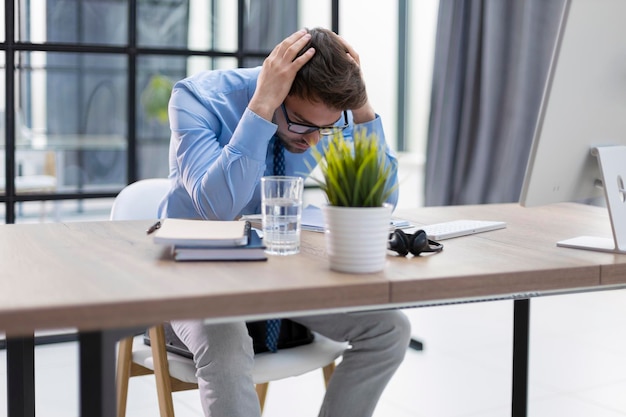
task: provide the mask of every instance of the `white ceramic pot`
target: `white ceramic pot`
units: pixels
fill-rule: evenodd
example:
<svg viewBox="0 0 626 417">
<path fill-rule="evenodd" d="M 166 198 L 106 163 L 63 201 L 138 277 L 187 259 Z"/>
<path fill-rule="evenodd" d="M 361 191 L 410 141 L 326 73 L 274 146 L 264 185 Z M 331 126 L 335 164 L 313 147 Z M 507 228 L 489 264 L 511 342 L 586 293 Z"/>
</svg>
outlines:
<svg viewBox="0 0 626 417">
<path fill-rule="evenodd" d="M 325 225 L 326 247 L 331 269 L 339 272 L 360 273 L 371 273 L 383 270 L 386 264 L 387 246 L 389 234 L 392 209 L 391 205 L 386 204 L 382 207 L 375 207 L 367 208 L 339 207 L 326 205 L 322 207 Z"/>
</svg>

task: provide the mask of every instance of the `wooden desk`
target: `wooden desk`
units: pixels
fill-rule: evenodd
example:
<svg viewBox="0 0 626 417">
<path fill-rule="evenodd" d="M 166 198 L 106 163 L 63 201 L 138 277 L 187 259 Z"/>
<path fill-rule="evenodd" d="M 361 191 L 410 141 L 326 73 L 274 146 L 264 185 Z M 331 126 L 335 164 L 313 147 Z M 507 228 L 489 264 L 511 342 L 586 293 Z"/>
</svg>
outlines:
<svg viewBox="0 0 626 417">
<path fill-rule="evenodd" d="M 351 276 L 330 272 L 324 261 L 323 234 L 305 235 L 300 256 L 272 257 L 266 262 L 243 263 L 229 262 L 205 263 L 177 263 L 172 261 L 168 250 L 154 244 L 145 231 L 154 221 L 106 222 L 0 226 L 0 264 L 3 270 L 0 282 L 0 328 L 8 336 L 9 415 L 13 417 L 34 416 L 32 337 L 34 329 L 79 328 L 81 375 L 81 416 L 114 416 L 114 344 L 121 335 L 119 328 L 136 329 L 168 319 L 209 317 L 215 320 L 262 316 L 294 311 L 303 313 L 324 309 L 343 309 L 386 304 L 389 299 L 389 285 L 383 274 Z"/>
<path fill-rule="evenodd" d="M 606 209 L 575 204 L 564 204 L 531 208 L 524 208 L 515 204 L 423 208 L 397 212 L 397 216 L 409 219 L 415 224 L 431 224 L 457 219 L 500 220 L 507 222 L 507 229 L 444 241 L 446 257 L 428 257 L 417 263 L 407 259 L 400 263 L 390 264 L 386 271 L 390 282 L 390 303 L 405 306 L 414 304 L 425 305 L 458 301 L 508 299 L 514 299 L 513 348 L 512 413 L 513 417 L 525 417 L 527 409 L 529 323 L 530 317 L 530 298 L 543 295 L 624 287 L 626 280 L 626 256 L 604 253 L 561 248 L 556 246 L 557 241 L 581 235 L 611 236 L 611 229 Z"/>
<path fill-rule="evenodd" d="M 145 231 L 153 221 L 83 222 L 0 226 L 0 263 L 3 269 L 3 278 L 0 282 L 0 328 L 13 336 L 30 335 L 36 329 L 75 327 L 83 331 L 100 330 L 147 325 L 165 320 L 206 317 L 218 320 L 254 316 L 270 316 L 278 312 L 307 312 L 313 310 L 355 308 L 372 305 L 383 305 L 389 302 L 389 283 L 384 273 L 368 275 L 347 275 L 330 271 L 325 261 L 323 234 L 304 233 L 301 255 L 269 258 L 268 262 L 173 262 L 168 249 L 154 244 Z"/>
<path fill-rule="evenodd" d="M 626 285 L 626 256 L 557 247 L 556 241 L 581 235 L 611 236 L 611 229 L 606 209 L 576 204 L 565 203 L 556 205 L 530 208 L 525 208 L 516 204 L 460 206 L 399 211 L 396 216 L 409 219 L 415 224 L 431 224 L 454 219 L 468 219 L 501 220 L 507 222 L 507 228 L 463 238 L 443 241 L 445 255 L 424 258 L 419 262 L 409 259 L 390 262 L 385 272 L 391 284 L 390 302 L 404 304 L 429 301 L 500 296 L 507 297 L 525 297 L 544 293 L 596 288 L 605 285 Z"/>
<path fill-rule="evenodd" d="M 616 288 L 626 284 L 626 256 L 559 248 L 554 245 L 557 240 L 586 233 L 610 235 L 608 217 L 603 209 L 572 204 L 565 204 L 530 209 L 510 204 L 415 209 L 394 214 L 421 225 L 462 218 L 505 220 L 508 224 L 507 229 L 446 241 L 443 253 L 415 258 L 389 257 L 386 269 L 380 273 L 365 275 L 340 274 L 328 270 L 323 234 L 303 233 L 301 254 L 287 257 L 271 257 L 267 262 L 174 263 L 167 250 L 153 244 L 145 232 L 151 221 L 78 223 L 0 226 L 0 264 L 3 270 L 0 285 L 0 327 L 11 338 L 29 337 L 37 329 L 76 327 L 81 333 L 81 416 L 114 416 L 113 402 L 102 398 L 113 398 L 114 344 L 121 328 L 138 328 L 170 319 L 207 318 L 215 321 L 267 317 L 285 314 L 310 314 L 321 311 L 418 306 L 467 300 L 486 300 L 508 298 L 516 300 L 515 342 L 519 382 L 514 379 L 514 385 L 525 389 L 529 298 L 546 293 L 581 291 Z M 518 415 L 525 414 L 526 393 L 523 389 L 512 401 L 518 403 Z"/>
</svg>

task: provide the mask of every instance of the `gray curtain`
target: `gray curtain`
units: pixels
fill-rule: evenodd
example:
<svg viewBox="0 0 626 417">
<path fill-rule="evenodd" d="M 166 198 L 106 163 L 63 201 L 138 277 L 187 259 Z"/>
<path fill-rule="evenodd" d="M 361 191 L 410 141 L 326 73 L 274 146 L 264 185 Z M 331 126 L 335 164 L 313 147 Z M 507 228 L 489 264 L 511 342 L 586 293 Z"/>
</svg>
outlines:
<svg viewBox="0 0 626 417">
<path fill-rule="evenodd" d="M 270 51 L 287 36 L 299 29 L 298 24 L 298 3 L 291 0 L 249 0 L 247 3 L 247 9 L 245 32 L 244 31 L 246 49 L 253 51 Z"/>
<path fill-rule="evenodd" d="M 518 201 L 536 121 L 565 0 L 441 0 L 440 4 L 436 42 L 425 179 L 425 205 L 447 205 L 510 202 Z"/>
</svg>

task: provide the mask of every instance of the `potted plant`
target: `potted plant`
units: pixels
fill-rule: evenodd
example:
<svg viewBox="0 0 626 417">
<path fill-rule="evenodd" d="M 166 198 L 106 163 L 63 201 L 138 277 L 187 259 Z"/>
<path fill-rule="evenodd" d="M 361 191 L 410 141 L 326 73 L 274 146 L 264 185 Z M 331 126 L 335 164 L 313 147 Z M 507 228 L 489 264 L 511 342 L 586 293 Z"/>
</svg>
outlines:
<svg viewBox="0 0 626 417">
<path fill-rule="evenodd" d="M 327 250 L 331 269 L 343 272 L 360 273 L 376 272 L 383 269 L 386 261 L 387 244 L 393 207 L 385 202 L 396 188 L 389 186 L 389 180 L 395 173 L 395 168 L 386 162 L 385 155 L 380 153 L 377 137 L 374 133 L 368 135 L 364 129 L 355 129 L 352 141 L 346 139 L 341 132 L 336 133 L 320 150 L 313 148 L 313 154 L 319 166 L 323 179 L 312 178 L 326 195 L 328 204 L 322 208 L 325 224 Z"/>
</svg>

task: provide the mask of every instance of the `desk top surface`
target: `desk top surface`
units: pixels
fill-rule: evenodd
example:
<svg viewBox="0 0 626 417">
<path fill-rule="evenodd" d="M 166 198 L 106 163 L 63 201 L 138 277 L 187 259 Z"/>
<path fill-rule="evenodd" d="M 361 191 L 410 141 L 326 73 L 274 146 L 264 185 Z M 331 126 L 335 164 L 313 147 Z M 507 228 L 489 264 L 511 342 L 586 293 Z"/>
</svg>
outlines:
<svg viewBox="0 0 626 417">
<path fill-rule="evenodd" d="M 563 204 L 534 208 L 524 208 L 514 204 L 496 205 L 433 207 L 397 211 L 394 216 L 408 219 L 417 225 L 460 219 L 502 220 L 508 222 L 505 229 L 443 241 L 445 248 L 440 254 L 406 258 L 390 255 L 385 270 L 379 273 L 356 275 L 333 272 L 328 268 L 323 233 L 303 232 L 301 253 L 292 257 L 269 256 L 268 262 L 173 262 L 168 249 L 154 244 L 145 231 L 152 221 L 133 221 L 0 225 L 0 330 L 12 335 L 28 334 L 37 329 L 74 327 L 85 330 L 140 326 L 170 319 L 269 316 L 278 313 L 304 314 L 316 310 L 379 308 L 391 305 L 408 305 L 442 301 L 581 289 L 626 284 L 626 256 L 561 248 L 555 246 L 555 241 L 583 234 L 610 236 L 610 225 L 605 209 L 573 204 Z"/>
</svg>

